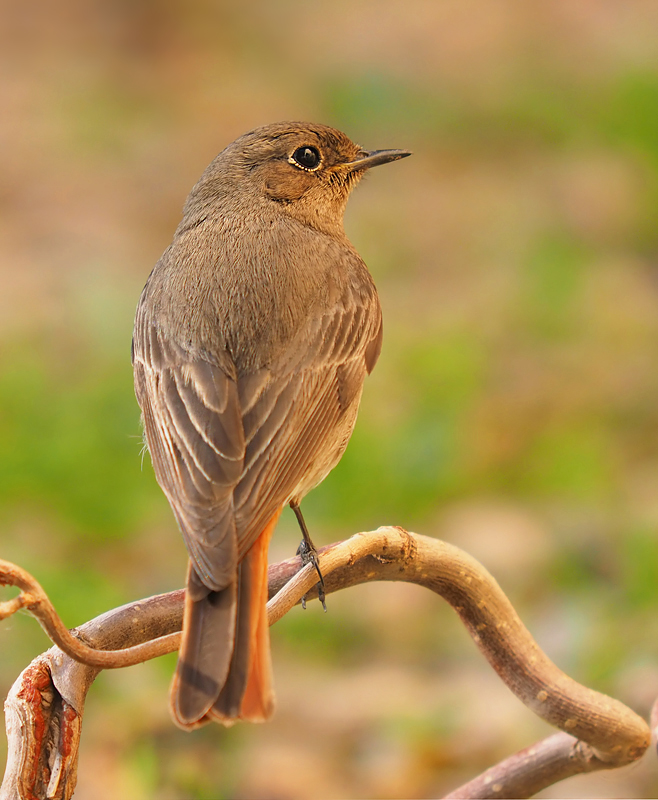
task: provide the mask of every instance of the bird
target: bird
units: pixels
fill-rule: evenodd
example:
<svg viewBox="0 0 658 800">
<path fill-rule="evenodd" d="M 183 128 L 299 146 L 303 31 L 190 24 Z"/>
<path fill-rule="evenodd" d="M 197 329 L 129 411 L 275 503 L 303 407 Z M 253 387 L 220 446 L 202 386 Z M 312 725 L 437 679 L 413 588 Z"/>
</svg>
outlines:
<svg viewBox="0 0 658 800">
<path fill-rule="evenodd" d="M 343 215 L 351 191 L 369 168 L 412 155 L 408 150 L 365 150 L 336 129 L 317 123 L 281 122 L 260 127 L 234 140 L 211 162 L 189 194 L 172 241 L 149 275 L 137 306 L 132 345 L 135 390 L 155 476 L 171 506 L 189 553 L 181 645 L 169 699 L 173 721 L 187 731 L 211 721 L 231 725 L 238 720 L 265 722 L 274 712 L 274 694 L 266 604 L 268 544 L 282 509 L 290 504 L 302 523 L 300 500 L 324 479 L 341 458 L 353 430 L 365 378 L 375 366 L 382 346 L 382 314 L 373 278 L 344 231 Z"/>
</svg>

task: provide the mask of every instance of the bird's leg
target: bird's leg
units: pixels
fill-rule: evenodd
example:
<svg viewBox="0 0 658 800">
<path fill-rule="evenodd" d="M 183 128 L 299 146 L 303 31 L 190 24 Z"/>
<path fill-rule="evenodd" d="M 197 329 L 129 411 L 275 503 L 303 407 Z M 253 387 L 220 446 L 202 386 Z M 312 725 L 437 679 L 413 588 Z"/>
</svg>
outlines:
<svg viewBox="0 0 658 800">
<path fill-rule="evenodd" d="M 303 539 L 298 548 L 297 553 L 301 558 L 303 564 L 313 563 L 319 577 L 318 590 L 318 597 L 322 605 L 325 612 L 327 611 L 325 600 L 324 583 L 324 579 L 319 566 L 317 555 L 317 551 L 311 539 L 299 505 L 291 500 L 290 506 L 295 514 L 303 535 Z M 306 609 L 306 595 L 301 598 L 302 607 Z"/>
</svg>

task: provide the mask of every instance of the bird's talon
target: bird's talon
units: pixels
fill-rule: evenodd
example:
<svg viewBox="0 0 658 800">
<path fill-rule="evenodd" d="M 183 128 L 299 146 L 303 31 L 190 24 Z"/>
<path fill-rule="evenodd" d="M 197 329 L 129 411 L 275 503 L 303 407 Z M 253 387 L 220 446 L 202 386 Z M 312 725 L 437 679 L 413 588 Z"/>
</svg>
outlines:
<svg viewBox="0 0 658 800">
<path fill-rule="evenodd" d="M 317 586 L 318 598 L 322 604 L 324 611 L 327 611 L 325 600 L 325 589 L 324 578 L 319 566 L 318 555 L 317 551 L 311 540 L 299 506 L 291 502 L 291 507 L 296 516 L 302 532 L 303 538 L 298 547 L 296 553 L 300 558 L 303 565 L 313 564 L 319 579 Z M 301 599 L 302 608 L 306 609 L 306 596 L 304 595 Z"/>
</svg>

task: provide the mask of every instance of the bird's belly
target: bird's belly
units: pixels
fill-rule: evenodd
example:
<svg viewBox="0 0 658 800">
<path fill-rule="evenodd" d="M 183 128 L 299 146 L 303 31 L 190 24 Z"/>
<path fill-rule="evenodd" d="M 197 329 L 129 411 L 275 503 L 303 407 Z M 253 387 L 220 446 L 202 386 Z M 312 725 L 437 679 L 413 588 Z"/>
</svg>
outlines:
<svg viewBox="0 0 658 800">
<path fill-rule="evenodd" d="M 337 464 L 341 458 L 346 448 L 350 438 L 356 421 L 361 393 L 359 394 L 324 441 L 321 447 L 317 448 L 315 457 L 286 502 L 293 501 L 298 504 L 303 497 L 320 483 Z"/>
</svg>

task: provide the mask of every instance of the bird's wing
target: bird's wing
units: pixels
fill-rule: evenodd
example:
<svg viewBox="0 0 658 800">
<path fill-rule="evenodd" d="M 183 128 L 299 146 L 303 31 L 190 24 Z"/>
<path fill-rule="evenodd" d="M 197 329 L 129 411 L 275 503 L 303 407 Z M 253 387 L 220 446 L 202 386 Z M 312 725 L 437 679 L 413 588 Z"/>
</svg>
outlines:
<svg viewBox="0 0 658 800">
<path fill-rule="evenodd" d="M 237 563 L 237 543 L 232 503 L 232 493 L 242 473 L 245 450 L 245 443 L 236 384 L 221 368 L 204 360 L 191 358 L 185 350 L 167 338 L 138 311 L 133 340 L 133 358 L 136 395 L 142 410 L 145 435 L 157 480 L 169 500 L 183 534 L 197 573 L 207 587 L 218 591 L 234 580 Z"/>
<path fill-rule="evenodd" d="M 349 294 L 336 306 L 310 321 L 288 350 L 287 361 L 238 380 L 246 446 L 243 474 L 234 492 L 234 507 L 240 535 L 239 547 L 242 554 L 251 546 L 270 517 L 308 481 L 304 493 L 321 481 L 337 461 L 350 436 L 365 376 L 373 369 L 381 348 L 382 328 L 379 304 L 374 290 L 365 298 Z"/>
<path fill-rule="evenodd" d="M 342 418 L 358 401 L 365 376 L 373 368 L 381 346 L 381 314 L 374 288 L 365 296 L 349 291 L 335 307 L 309 320 L 279 360 L 267 367 L 237 378 L 229 376 L 223 368 L 193 355 L 167 337 L 138 311 L 133 346 L 136 394 L 143 413 L 145 433 L 157 479 L 171 503 L 198 575 L 207 587 L 216 591 L 233 581 L 238 560 L 249 550 L 267 523 L 288 500 L 325 455 L 327 447 L 342 451 L 334 439 Z M 345 433 L 344 447 L 351 431 L 351 423 Z M 340 452 L 317 481 L 333 466 Z"/>
</svg>

